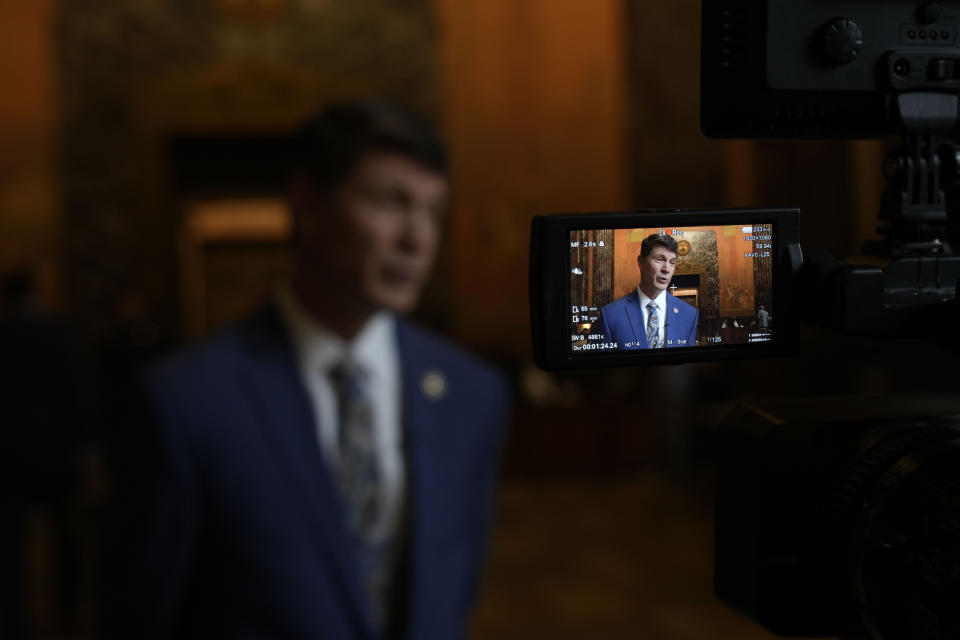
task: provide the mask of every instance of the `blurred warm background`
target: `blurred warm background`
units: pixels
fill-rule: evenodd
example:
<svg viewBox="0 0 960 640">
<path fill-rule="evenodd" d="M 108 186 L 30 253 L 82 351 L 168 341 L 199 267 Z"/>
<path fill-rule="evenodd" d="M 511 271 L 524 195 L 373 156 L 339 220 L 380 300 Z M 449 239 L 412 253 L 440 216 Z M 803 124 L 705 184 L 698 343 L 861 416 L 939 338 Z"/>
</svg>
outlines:
<svg viewBox="0 0 960 640">
<path fill-rule="evenodd" d="M 64 340 L 52 357 L 72 363 L 59 389 L 72 431 L 49 440 L 58 480 L 30 488 L 25 514 L 29 586 L 23 603 L 34 638 L 95 638 L 95 588 L 98 517 L 110 485 L 97 460 L 119 426 L 105 418 L 132 370 L 150 358 L 198 337 L 252 307 L 287 270 L 288 225 L 280 195 L 286 136 L 321 101 L 375 93 L 408 102 L 438 119 L 452 148 L 454 197 L 441 263 L 419 315 L 423 322 L 471 347 L 513 375 L 519 401 L 504 464 L 499 521 L 485 587 L 472 628 L 477 639 L 548 638 L 748 639 L 773 637 L 712 597 L 712 451 L 716 425 L 737 399 L 748 394 L 885 393 L 911 384 L 887 363 L 898 353 L 922 362 L 913 350 L 815 335 L 804 359 L 590 372 L 553 377 L 531 366 L 526 282 L 529 221 L 537 213 L 664 207 L 685 208 L 761 204 L 801 206 L 802 241 L 842 256 L 854 253 L 872 229 L 882 184 L 883 142 L 707 141 L 698 129 L 699 0 L 394 0 L 0 0 L 0 272 L 32 286 L 35 308 Z"/>
</svg>

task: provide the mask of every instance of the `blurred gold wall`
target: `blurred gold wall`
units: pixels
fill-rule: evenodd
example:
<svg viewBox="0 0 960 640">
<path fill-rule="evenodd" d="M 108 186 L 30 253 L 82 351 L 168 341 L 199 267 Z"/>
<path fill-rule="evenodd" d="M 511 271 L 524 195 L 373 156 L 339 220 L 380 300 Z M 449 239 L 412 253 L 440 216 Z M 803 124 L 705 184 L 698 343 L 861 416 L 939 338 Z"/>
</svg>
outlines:
<svg viewBox="0 0 960 640">
<path fill-rule="evenodd" d="M 112 316 L 129 296 L 141 298 L 144 308 L 172 334 L 177 334 L 188 311 L 182 285 L 187 274 L 176 253 L 190 203 L 199 197 L 227 198 L 239 195 L 276 196 L 282 189 L 279 179 L 268 185 L 274 193 L 264 193 L 264 181 L 255 173 L 283 165 L 284 157 L 264 157 L 258 141 L 284 138 L 321 102 L 366 94 L 384 95 L 409 102 L 430 113 L 436 112 L 435 35 L 428 0 L 411 0 L 402 4 L 369 0 L 335 3 L 316 0 L 227 1 L 185 2 L 104 0 L 64 3 L 56 14 L 57 56 L 63 100 L 63 133 L 58 144 L 62 158 L 62 209 L 70 310 L 94 337 L 112 331 Z M 199 160 L 177 152 L 177 142 L 188 139 L 211 154 Z M 234 153 L 222 153 L 226 140 Z M 250 288 L 259 291 L 263 282 L 253 282 Z M 185 164 L 192 174 L 184 180 Z"/>
<path fill-rule="evenodd" d="M 628 109 L 623 4 L 616 0 L 603 0 L 592 3 L 435 0 L 439 20 L 443 115 L 452 150 L 454 202 L 450 236 L 451 265 L 448 287 L 454 310 L 453 330 L 462 338 L 491 352 L 515 357 L 529 350 L 527 295 L 527 257 L 530 217 L 539 213 L 623 208 L 630 205 Z"/>
<path fill-rule="evenodd" d="M 59 300 L 59 270 L 57 173 L 55 147 L 60 113 L 56 84 L 52 30 L 56 0 L 38 0 L 30 2 L 0 0 L 0 78 L 4 78 L 0 86 L 0 273 L 15 267 L 27 267 L 35 272 L 41 302 L 53 307 Z"/>
</svg>

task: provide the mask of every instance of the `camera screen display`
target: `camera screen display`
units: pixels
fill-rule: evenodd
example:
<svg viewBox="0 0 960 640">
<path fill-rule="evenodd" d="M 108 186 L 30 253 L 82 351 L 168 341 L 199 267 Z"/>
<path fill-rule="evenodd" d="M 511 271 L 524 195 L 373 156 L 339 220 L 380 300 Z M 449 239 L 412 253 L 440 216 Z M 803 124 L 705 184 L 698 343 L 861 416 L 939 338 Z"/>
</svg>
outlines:
<svg viewBox="0 0 960 640">
<path fill-rule="evenodd" d="M 774 224 L 754 223 L 654 227 L 570 229 L 569 234 L 569 345 L 571 357 L 648 349 L 708 349 L 723 345 L 745 345 L 772 341 L 776 326 L 774 312 Z"/>
<path fill-rule="evenodd" d="M 798 210 L 794 208 L 734 208 L 702 210 L 637 210 L 626 212 L 565 213 L 535 216 L 531 223 L 530 284 L 531 331 L 535 363 L 546 370 L 676 363 L 780 355 L 789 351 L 794 342 L 799 314 L 793 290 L 804 259 L 799 245 Z"/>
</svg>

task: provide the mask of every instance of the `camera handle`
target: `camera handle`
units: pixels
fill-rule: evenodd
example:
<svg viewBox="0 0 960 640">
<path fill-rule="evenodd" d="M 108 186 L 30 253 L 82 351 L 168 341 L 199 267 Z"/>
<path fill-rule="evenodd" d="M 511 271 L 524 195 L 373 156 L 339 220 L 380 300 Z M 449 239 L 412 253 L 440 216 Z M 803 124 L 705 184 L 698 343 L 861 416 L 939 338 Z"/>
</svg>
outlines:
<svg viewBox="0 0 960 640">
<path fill-rule="evenodd" d="M 826 300 L 833 315 L 800 315 L 803 322 L 822 325 L 853 335 L 882 338 L 938 336 L 943 341 L 951 341 L 960 320 L 960 305 L 957 301 L 960 285 L 960 256 L 954 256 L 948 237 L 955 223 L 960 228 L 960 217 L 951 210 L 960 207 L 960 145 L 945 142 L 947 133 L 955 128 L 960 112 L 957 93 L 929 91 L 908 91 L 895 96 L 902 128 L 902 146 L 888 156 L 885 165 L 887 185 L 882 197 L 879 215 L 883 240 L 864 244 L 864 254 L 888 262 L 885 267 L 865 266 L 837 259 L 822 249 L 805 249 L 797 280 L 801 299 Z"/>
<path fill-rule="evenodd" d="M 818 324 L 852 335 L 877 338 L 922 337 L 934 336 L 946 340 L 953 340 L 960 317 L 960 306 L 957 302 L 957 285 L 960 280 L 960 257 L 918 254 L 899 258 L 883 268 L 859 265 L 837 259 L 822 249 L 804 249 L 803 265 L 798 275 L 798 291 L 802 300 L 820 300 L 823 304 L 805 306 L 799 309 L 801 321 L 808 324 Z M 815 309 L 830 308 L 832 313 L 827 316 L 811 313 Z"/>
<path fill-rule="evenodd" d="M 906 256 L 953 255 L 948 240 L 948 215 L 943 183 L 943 165 L 940 153 L 946 134 L 955 128 L 958 117 L 958 97 L 956 93 L 925 91 L 908 91 L 895 96 L 898 117 L 900 121 L 902 145 L 887 157 L 884 169 L 888 184 L 882 196 L 879 214 L 881 225 L 877 228 L 886 241 L 882 243 L 866 243 L 864 253 L 896 259 Z"/>
</svg>

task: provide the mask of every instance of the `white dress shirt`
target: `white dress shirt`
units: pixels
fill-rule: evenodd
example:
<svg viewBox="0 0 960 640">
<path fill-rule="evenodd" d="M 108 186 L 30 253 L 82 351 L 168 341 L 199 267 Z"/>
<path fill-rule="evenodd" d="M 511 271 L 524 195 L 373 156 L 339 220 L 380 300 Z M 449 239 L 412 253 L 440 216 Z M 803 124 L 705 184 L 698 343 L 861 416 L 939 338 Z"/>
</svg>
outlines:
<svg viewBox="0 0 960 640">
<path fill-rule="evenodd" d="M 387 312 L 378 313 L 369 320 L 352 340 L 347 341 L 321 324 L 303 308 L 290 288 L 281 288 L 276 297 L 279 308 L 288 328 L 296 353 L 301 377 L 313 408 L 319 444 L 328 467 L 336 474 L 340 463 L 338 440 L 339 421 L 336 392 L 330 376 L 331 369 L 345 359 L 350 359 L 364 371 L 369 385 L 368 393 L 372 403 L 376 458 L 381 481 L 382 510 L 376 528 L 376 537 L 394 535 L 399 527 L 406 479 L 405 475 L 401 421 L 401 400 L 399 358 L 395 335 L 395 318 Z"/>
<path fill-rule="evenodd" d="M 658 308 L 658 335 L 661 342 L 665 342 L 666 297 L 666 290 L 662 290 L 653 300 Z M 649 318 L 649 312 L 648 305 L 651 299 L 647 297 L 638 285 L 637 290 L 643 315 L 643 325 L 644 339 L 646 339 L 646 329 Z"/>
</svg>

